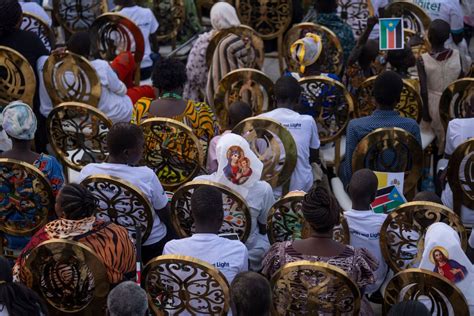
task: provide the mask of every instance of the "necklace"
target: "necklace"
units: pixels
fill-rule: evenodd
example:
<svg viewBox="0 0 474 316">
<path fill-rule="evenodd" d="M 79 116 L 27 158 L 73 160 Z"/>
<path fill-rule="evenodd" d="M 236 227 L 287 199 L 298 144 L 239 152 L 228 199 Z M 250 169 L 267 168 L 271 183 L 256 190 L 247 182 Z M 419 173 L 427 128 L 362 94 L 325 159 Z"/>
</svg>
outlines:
<svg viewBox="0 0 474 316">
<path fill-rule="evenodd" d="M 164 92 L 160 98 L 161 99 L 170 99 L 181 100 L 182 98 L 182 96 L 176 93 L 172 92 L 165 92 L 165 94 Z"/>
</svg>

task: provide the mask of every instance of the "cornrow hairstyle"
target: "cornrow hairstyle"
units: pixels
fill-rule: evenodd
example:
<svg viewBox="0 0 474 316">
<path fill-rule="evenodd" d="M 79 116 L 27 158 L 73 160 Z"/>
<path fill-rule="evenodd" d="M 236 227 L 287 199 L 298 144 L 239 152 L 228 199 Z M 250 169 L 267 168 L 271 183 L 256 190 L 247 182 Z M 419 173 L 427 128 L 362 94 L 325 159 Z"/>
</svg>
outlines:
<svg viewBox="0 0 474 316">
<path fill-rule="evenodd" d="M 342 210 L 334 196 L 325 188 L 321 186 L 317 186 L 309 191 L 304 197 L 302 205 L 302 210 L 304 218 L 310 225 L 315 232 L 322 233 L 328 232 L 340 223 L 340 215 Z"/>
<path fill-rule="evenodd" d="M 110 129 L 107 135 L 107 145 L 109 152 L 111 156 L 116 156 L 122 154 L 124 150 L 134 148 L 140 139 L 144 139 L 143 131 L 136 125 L 126 122 L 121 122 L 113 125 Z"/>
<path fill-rule="evenodd" d="M 61 191 L 59 197 L 59 203 L 62 211 L 67 219 L 77 220 L 92 216 L 94 215 L 97 209 L 98 203 L 96 198 L 88 189 L 81 185 L 73 183 L 65 185 Z"/>
<path fill-rule="evenodd" d="M 154 67 L 152 75 L 152 80 L 153 86 L 161 91 L 172 91 L 183 87 L 187 81 L 186 68 L 184 64 L 180 61 L 176 59 L 172 58 L 166 58 L 158 61 Z"/>
<path fill-rule="evenodd" d="M 14 31 L 22 15 L 22 10 L 20 5 L 17 0 L 0 0 L 0 38 L 7 35 L 13 31 Z"/>
</svg>

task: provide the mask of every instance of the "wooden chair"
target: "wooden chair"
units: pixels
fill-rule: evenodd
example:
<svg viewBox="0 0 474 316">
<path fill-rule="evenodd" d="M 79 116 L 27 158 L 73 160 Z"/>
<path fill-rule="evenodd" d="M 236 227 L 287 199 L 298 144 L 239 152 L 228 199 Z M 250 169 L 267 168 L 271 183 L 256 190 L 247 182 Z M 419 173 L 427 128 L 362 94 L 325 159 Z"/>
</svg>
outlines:
<svg viewBox="0 0 474 316">
<path fill-rule="evenodd" d="M 85 104 L 74 102 L 67 102 L 59 105 L 52 110 L 47 119 L 48 139 L 55 154 L 61 161 L 64 165 L 74 170 L 79 171 L 87 164 L 92 163 L 105 162 L 108 156 L 108 151 L 106 145 L 106 138 L 108 131 L 112 126 L 112 122 L 100 111 L 94 107 Z"/>
<path fill-rule="evenodd" d="M 154 0 L 154 13 L 156 17 L 159 22 L 158 34 L 157 38 L 160 42 L 164 42 L 171 41 L 173 51 L 176 47 L 176 39 L 179 32 L 180 32 L 186 18 L 185 4 L 183 0 L 172 0 L 170 1 Z"/>
<path fill-rule="evenodd" d="M 306 33 L 313 33 L 318 35 L 321 37 L 324 53 L 321 58 L 325 59 L 317 62 L 321 65 L 320 70 L 321 72 L 330 73 L 341 75 L 343 67 L 343 50 L 339 38 L 329 28 L 316 24 L 307 22 L 294 25 L 286 32 L 283 43 L 284 47 L 283 50 L 287 67 L 290 71 L 297 72 L 297 66 L 291 57 L 290 49 L 292 44 Z"/>
<path fill-rule="evenodd" d="M 273 99 L 273 89 L 274 85 L 272 80 L 265 74 L 259 70 L 248 68 L 242 68 L 230 72 L 222 78 L 214 95 L 214 109 L 221 128 L 226 128 L 228 125 L 228 107 L 232 102 L 240 100 L 247 102 L 251 107 L 254 116 L 273 109 L 274 108 Z"/>
<path fill-rule="evenodd" d="M 240 25 L 240 26 L 227 29 L 221 30 L 215 33 L 210 40 L 206 52 L 206 63 L 209 69 L 212 62 L 213 56 L 216 49 L 220 41 L 230 34 L 234 34 L 244 39 L 249 39 L 253 48 L 255 49 L 256 57 L 256 62 L 258 69 L 262 69 L 265 57 L 264 44 L 262 39 L 255 30 L 248 26 L 244 25 Z"/>
<path fill-rule="evenodd" d="M 94 194 L 99 201 L 98 208 L 97 217 L 124 227 L 128 230 L 130 236 L 133 240 L 137 240 L 137 228 L 139 228 L 142 243 L 147 240 L 151 232 L 154 221 L 153 215 L 154 211 L 153 207 L 147 196 L 137 187 L 126 181 L 116 177 L 105 175 L 91 175 L 83 180 L 81 184 Z"/>
<path fill-rule="evenodd" d="M 107 297 L 110 287 L 105 266 L 94 251 L 85 245 L 75 241 L 60 239 L 52 239 L 42 243 L 32 250 L 27 258 L 24 273 L 29 276 L 25 283 L 42 297 L 47 303 L 52 315 L 78 314 L 83 315 L 100 315 L 104 313 Z"/>
<path fill-rule="evenodd" d="M 403 1 L 396 1 L 391 3 L 384 9 L 384 18 L 397 17 L 403 17 L 403 25 L 404 29 L 409 29 L 413 31 L 418 34 L 422 34 L 423 35 L 427 33 L 431 20 L 428 14 L 419 6 L 413 2 Z"/>
<path fill-rule="evenodd" d="M 142 285 L 145 289 L 148 295 L 149 304 L 153 312 L 157 315 L 226 315 L 230 307 L 230 300 L 229 285 L 224 275 L 216 268 L 210 264 L 192 257 L 175 255 L 165 255 L 154 258 L 146 265 L 144 271 Z"/>
<path fill-rule="evenodd" d="M 398 272 L 389 282 L 385 290 L 383 306 L 383 315 L 387 315 L 392 306 L 400 302 L 411 300 L 418 300 L 422 302 L 426 302 L 431 306 L 430 315 L 451 315 L 450 311 L 455 315 L 470 315 L 469 306 L 465 297 L 458 287 L 454 285 L 445 278 L 434 272 L 422 269 L 412 268 Z"/>
<path fill-rule="evenodd" d="M 55 35 L 53 29 L 44 20 L 37 16 L 31 13 L 27 12 L 23 12 L 22 18 L 22 22 L 20 26 L 21 30 L 26 30 L 35 33 L 39 37 L 45 46 L 48 51 L 52 51 L 55 47 L 56 41 Z"/>
<path fill-rule="evenodd" d="M 252 117 L 240 122 L 231 132 L 240 135 L 248 141 L 251 149 L 262 162 L 264 166 L 261 179 L 268 182 L 274 188 L 284 185 L 287 191 L 289 187 L 289 182 L 297 162 L 297 149 L 295 141 L 290 132 L 282 125 L 278 122 L 268 118 L 258 118 Z"/>
<path fill-rule="evenodd" d="M 460 216 L 461 213 L 461 209 L 463 205 L 472 210 L 474 210 L 474 176 L 473 172 L 474 164 L 474 138 L 471 138 L 458 146 L 453 153 L 449 160 L 447 174 L 448 183 L 453 193 L 453 205 L 454 203 L 453 211 Z"/>
<path fill-rule="evenodd" d="M 36 89 L 36 78 L 34 70 L 24 56 L 12 49 L 4 46 L 0 46 L 0 64 L 3 72 L 0 75 L 0 111 L 3 111 L 4 107 L 13 101 L 21 100 L 29 105 L 33 108 L 33 101 Z"/>
<path fill-rule="evenodd" d="M 444 91 L 441 97 L 439 105 L 439 110 L 441 121 L 445 130 L 448 128 L 449 121 L 455 118 L 466 118 L 466 107 L 468 102 L 467 98 L 470 92 L 474 91 L 474 78 L 462 78 L 451 83 Z"/>
<path fill-rule="evenodd" d="M 343 21 L 351 26 L 355 36 L 357 38 L 360 36 L 366 27 L 366 21 L 369 16 L 373 16 L 375 14 L 374 9 L 370 0 L 361 0 L 357 1 L 349 0 L 338 0 L 338 15 Z"/>
<path fill-rule="evenodd" d="M 362 297 L 358 287 L 349 277 L 346 272 L 335 266 L 322 262 L 298 261 L 296 262 L 288 263 L 274 274 L 271 279 L 271 284 L 273 295 L 272 315 L 316 315 L 320 314 L 337 315 L 359 315 Z"/>
<path fill-rule="evenodd" d="M 312 112 L 307 114 L 312 115 L 316 122 L 319 136 L 322 146 L 320 149 L 321 156 L 328 166 L 338 168 L 341 160 L 345 157 L 345 130 L 353 112 L 354 108 L 354 103 L 352 97 L 343 84 L 333 79 L 321 76 L 311 76 L 300 79 L 299 83 L 302 89 L 302 93 Z"/>
<path fill-rule="evenodd" d="M 310 233 L 309 225 L 305 223 L 301 208 L 303 199 L 306 193 L 301 191 L 294 191 L 289 193 L 275 203 L 270 210 L 267 219 L 267 232 L 269 240 L 271 244 L 290 240 L 303 239 L 307 237 Z M 341 213 L 341 224 L 335 227 L 333 231 L 333 240 L 349 245 L 350 237 L 347 221 Z"/>
<path fill-rule="evenodd" d="M 86 2 L 79 0 L 53 0 L 53 9 L 54 17 L 61 27 L 63 27 L 67 34 L 72 34 L 78 31 L 85 31 L 90 29 L 95 19 L 103 13 L 108 11 L 107 0 L 90 0 Z"/>
<path fill-rule="evenodd" d="M 224 206 L 224 220 L 219 233 L 237 233 L 240 241 L 245 242 L 249 236 L 251 228 L 251 220 L 250 209 L 245 200 L 242 196 L 228 187 L 216 182 L 199 180 L 193 180 L 180 187 L 174 194 L 171 201 L 171 219 L 173 226 L 179 237 L 190 237 L 194 231 L 194 224 L 192 216 L 191 203 L 191 198 L 195 189 L 201 186 L 210 186 L 215 188 L 221 192 L 223 196 Z"/>
<path fill-rule="evenodd" d="M 291 24 L 293 11 L 293 5 L 292 0 L 276 0 L 272 1 L 264 0 L 235 0 L 235 6 L 241 23 L 248 25 L 255 29 L 260 36 L 265 40 L 277 39 L 278 45 L 278 55 L 280 68 L 280 72 L 283 72 L 284 67 L 283 60 L 283 35 Z"/>
<path fill-rule="evenodd" d="M 0 181 L 1 185 L 0 196 L 0 233 L 15 236 L 31 236 L 48 221 L 48 214 L 54 210 L 55 199 L 53 193 L 50 182 L 42 172 L 34 166 L 24 162 L 12 159 L 0 158 Z M 0 235 L 0 255 L 4 255 L 11 258 L 16 258 L 22 249 L 10 249 L 3 246 L 3 237 Z"/>
<path fill-rule="evenodd" d="M 420 262 L 423 249 L 423 243 L 426 231 L 431 224 L 438 222 L 444 222 L 458 232 L 463 249 L 467 249 L 467 240 L 466 231 L 459 217 L 448 208 L 440 204 L 428 202 L 417 201 L 406 203 L 389 213 L 381 228 L 380 245 L 384 259 L 392 270 L 396 272 L 415 266 Z"/>
<path fill-rule="evenodd" d="M 79 55 L 69 52 L 62 54 L 53 54 L 49 56 L 44 65 L 43 77 L 45 87 L 54 107 L 64 102 L 78 102 L 87 104 L 96 107 L 98 107 L 102 91 L 100 80 L 92 64 L 85 58 Z"/>
<path fill-rule="evenodd" d="M 204 158 L 204 154 L 202 146 L 200 142 L 189 127 L 182 123 L 171 119 L 163 118 L 152 118 L 144 120 L 140 125 L 145 135 L 145 147 L 143 155 L 142 163 L 154 170 L 165 190 L 174 191 L 182 185 L 194 178 L 202 169 Z"/>
</svg>

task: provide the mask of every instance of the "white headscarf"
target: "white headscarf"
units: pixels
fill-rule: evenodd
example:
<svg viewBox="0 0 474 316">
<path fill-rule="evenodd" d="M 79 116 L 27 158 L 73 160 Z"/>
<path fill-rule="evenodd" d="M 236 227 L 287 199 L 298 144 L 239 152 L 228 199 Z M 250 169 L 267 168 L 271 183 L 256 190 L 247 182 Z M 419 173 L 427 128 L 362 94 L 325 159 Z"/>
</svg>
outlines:
<svg viewBox="0 0 474 316">
<path fill-rule="evenodd" d="M 439 222 L 431 225 L 426 232 L 425 237 L 423 254 L 419 268 L 424 269 L 438 273 L 444 276 L 462 291 L 468 302 L 472 313 L 474 304 L 474 267 L 462 249 L 459 236 L 453 228 L 444 223 Z"/>
<path fill-rule="evenodd" d="M 217 31 L 234 27 L 240 26 L 241 24 L 235 9 L 233 6 L 226 2 L 219 2 L 214 4 L 210 12 L 210 16 L 211 22 L 213 29 Z"/>
</svg>

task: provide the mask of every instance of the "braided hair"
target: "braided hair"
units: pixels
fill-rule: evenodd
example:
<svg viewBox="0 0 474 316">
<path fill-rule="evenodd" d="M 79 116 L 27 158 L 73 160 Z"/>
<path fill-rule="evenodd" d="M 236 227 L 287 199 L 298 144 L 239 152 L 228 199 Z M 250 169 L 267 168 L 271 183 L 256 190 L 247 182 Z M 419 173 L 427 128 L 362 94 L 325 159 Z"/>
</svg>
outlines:
<svg viewBox="0 0 474 316">
<path fill-rule="evenodd" d="M 17 25 L 21 18 L 22 14 L 22 10 L 18 0 L 0 0 L 0 38 L 7 35 L 16 29 Z"/>
<path fill-rule="evenodd" d="M 94 215 L 97 209 L 98 203 L 96 198 L 88 189 L 81 185 L 73 183 L 65 185 L 61 191 L 59 197 L 59 204 L 62 211 L 67 219 L 77 220 L 92 216 Z"/>
<path fill-rule="evenodd" d="M 322 233 L 326 233 L 332 230 L 337 225 L 340 223 L 340 215 L 342 210 L 334 196 L 325 188 L 321 186 L 314 187 L 305 196 L 302 205 L 302 210 L 304 218 L 315 232 Z"/>
</svg>

